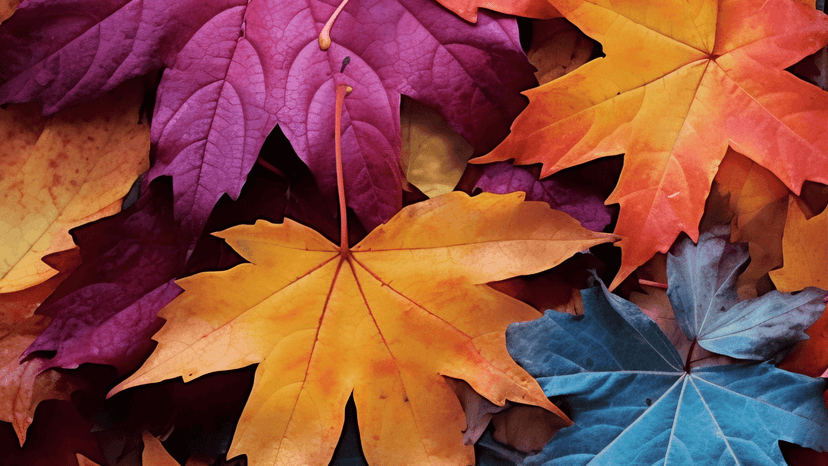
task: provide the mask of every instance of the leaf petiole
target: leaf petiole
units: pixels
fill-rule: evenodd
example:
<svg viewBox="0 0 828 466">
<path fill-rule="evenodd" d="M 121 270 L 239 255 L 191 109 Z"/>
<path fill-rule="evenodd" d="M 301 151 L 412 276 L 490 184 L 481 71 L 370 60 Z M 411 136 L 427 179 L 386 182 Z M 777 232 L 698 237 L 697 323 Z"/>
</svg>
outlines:
<svg viewBox="0 0 828 466">
<path fill-rule="evenodd" d="M 697 338 L 694 338 L 689 349 L 686 359 L 684 367 L 684 371 L 689 374 L 691 369 L 691 364 L 696 361 L 692 361 L 692 357 L 697 343 Z"/>
<path fill-rule="evenodd" d="M 341 235 L 340 250 L 342 255 L 346 257 L 350 251 L 348 241 L 347 216 L 344 181 L 341 147 L 341 120 L 344 100 L 345 96 L 351 92 L 352 88 L 345 84 L 337 84 L 336 89 L 335 114 L 335 149 L 337 180 L 340 210 L 341 226 Z"/>
<path fill-rule="evenodd" d="M 319 46 L 322 51 L 327 51 L 331 44 L 330 32 L 333 25 L 338 16 L 348 2 L 348 0 L 343 0 L 330 17 L 324 26 L 318 37 Z"/>
</svg>

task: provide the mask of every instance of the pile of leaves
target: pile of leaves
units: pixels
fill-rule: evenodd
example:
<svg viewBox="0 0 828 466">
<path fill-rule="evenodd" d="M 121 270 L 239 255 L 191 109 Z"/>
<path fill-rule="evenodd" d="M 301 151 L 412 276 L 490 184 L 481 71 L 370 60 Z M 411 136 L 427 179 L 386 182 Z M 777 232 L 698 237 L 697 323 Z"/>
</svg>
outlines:
<svg viewBox="0 0 828 466">
<path fill-rule="evenodd" d="M 136 1 L 14 0 L 0 4 L 0 465 L 490 465 L 683 464 L 828 465 L 828 82 L 828 20 L 823 3 L 804 0 L 288 0 Z"/>
</svg>

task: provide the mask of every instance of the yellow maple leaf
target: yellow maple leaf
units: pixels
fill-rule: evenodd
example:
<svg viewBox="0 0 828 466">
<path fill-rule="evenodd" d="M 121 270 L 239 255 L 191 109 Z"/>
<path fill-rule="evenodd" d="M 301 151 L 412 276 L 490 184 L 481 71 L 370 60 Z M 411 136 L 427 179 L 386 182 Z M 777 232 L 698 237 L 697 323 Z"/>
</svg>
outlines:
<svg viewBox="0 0 828 466">
<path fill-rule="evenodd" d="M 7 110 L 0 109 L 0 129 L 6 137 L 0 140 L 0 260 L 0 293 L 14 292 L 43 282 L 59 273 L 41 260 L 46 255 L 75 247 L 68 231 L 72 228 L 121 211 L 121 201 L 137 177 L 147 169 L 150 141 L 149 124 L 139 122 L 139 111 L 143 96 L 143 86 L 134 80 L 98 100 L 64 110 L 49 117 L 42 117 L 34 104 L 10 105 Z"/>
<path fill-rule="evenodd" d="M 557 414 L 561 426 L 570 424 L 568 418 L 548 401 L 536 381 L 509 357 L 504 340 L 507 325 L 540 316 L 528 305 L 490 289 L 485 283 L 549 269 L 579 251 L 612 240 L 614 236 L 585 230 L 576 220 L 539 202 L 523 202 L 523 192 L 506 195 L 483 194 L 473 197 L 455 192 L 407 207 L 351 249 L 338 247 L 316 232 L 293 221 L 236 226 L 217 234 L 250 262 L 222 272 L 202 273 L 176 282 L 186 291 L 158 314 L 168 321 L 154 338 L 160 343 L 145 365 L 111 392 L 127 388 L 180 376 L 186 381 L 207 373 L 259 363 L 253 390 L 240 419 L 229 455 L 246 454 L 251 465 L 328 464 L 343 426 L 345 404 L 352 392 L 356 404 L 364 452 L 370 464 L 473 464 L 473 447 L 463 445 L 464 416 L 460 404 L 442 376 L 465 380 L 478 392 L 499 406 L 509 400 L 543 407 Z"/>
</svg>

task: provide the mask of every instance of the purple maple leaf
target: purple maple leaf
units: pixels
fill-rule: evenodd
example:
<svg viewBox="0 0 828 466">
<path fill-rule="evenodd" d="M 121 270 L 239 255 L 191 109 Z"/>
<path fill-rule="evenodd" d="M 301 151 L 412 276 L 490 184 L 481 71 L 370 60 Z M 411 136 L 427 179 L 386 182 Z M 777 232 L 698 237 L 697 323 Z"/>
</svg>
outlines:
<svg viewBox="0 0 828 466">
<path fill-rule="evenodd" d="M 165 174 L 174 177 L 175 219 L 182 221 L 184 230 L 197 235 L 223 192 L 236 199 L 266 136 L 278 122 L 301 158 L 307 163 L 327 198 L 335 197 L 333 150 L 334 79 L 345 79 L 355 87 L 345 104 L 343 147 L 348 203 L 368 230 L 389 219 L 401 206 L 400 134 L 399 107 L 401 93 L 437 109 L 481 154 L 489 151 L 508 133 L 509 124 L 526 104 L 518 92 L 535 85 L 532 69 L 519 46 L 516 22 L 501 15 L 480 13 L 477 24 L 468 24 L 431 0 L 351 0 L 336 21 L 331 34 L 333 44 L 327 52 L 320 50 L 317 36 L 337 5 L 338 0 L 222 0 L 169 2 L 165 0 L 29 0 L 0 29 L 0 103 L 39 100 L 47 113 L 97 97 L 129 78 L 164 67 L 152 124 L 152 140 L 158 152 L 149 180 Z M 344 57 L 350 57 L 350 63 L 340 76 Z"/>
<path fill-rule="evenodd" d="M 80 250 L 83 262 L 37 310 L 37 314 L 49 316 L 52 320 L 45 330 L 25 352 L 24 356 L 36 351 L 58 351 L 43 368 L 56 367 L 72 368 L 87 362 L 113 365 L 122 370 L 146 351 L 151 336 L 163 323 L 156 313 L 182 291 L 172 281 L 183 271 L 188 241 L 182 241 L 179 225 L 173 218 L 172 190 L 159 179 L 129 208 L 114 216 L 71 230 L 73 237 Z"/>
<path fill-rule="evenodd" d="M 584 227 L 599 232 L 611 222 L 611 214 L 608 206 L 604 205 L 603 197 L 598 193 L 602 190 L 600 185 L 614 182 L 618 175 L 608 176 L 601 180 L 596 180 L 592 183 L 586 183 L 569 173 L 551 176 L 542 180 L 537 179 L 541 170 L 536 166 L 528 167 L 514 166 L 506 161 L 484 165 L 482 173 L 474 188 L 476 190 L 500 194 L 522 191 L 526 193 L 526 201 L 545 201 L 554 209 L 562 211 L 579 220 Z M 606 169 L 594 170 L 589 173 L 596 176 L 605 174 L 612 171 L 611 167 Z"/>
</svg>

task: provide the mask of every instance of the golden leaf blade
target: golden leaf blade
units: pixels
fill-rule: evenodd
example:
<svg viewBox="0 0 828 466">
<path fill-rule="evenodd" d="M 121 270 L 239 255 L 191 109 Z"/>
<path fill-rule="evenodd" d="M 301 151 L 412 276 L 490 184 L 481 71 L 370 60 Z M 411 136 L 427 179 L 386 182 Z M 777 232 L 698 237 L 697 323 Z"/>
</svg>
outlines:
<svg viewBox="0 0 828 466">
<path fill-rule="evenodd" d="M 312 230 L 290 221 L 277 225 L 262 222 L 234 227 L 217 234 L 251 262 L 223 272 L 204 273 L 178 281 L 186 291 L 158 314 L 168 321 L 154 337 L 160 344 L 142 368 L 112 391 L 180 376 L 186 381 L 206 373 L 259 363 L 252 393 L 239 422 L 229 456 L 245 453 L 251 464 L 323 464 L 329 461 L 341 433 L 346 401 L 353 392 L 366 456 L 372 464 L 470 464 L 474 451 L 463 443 L 464 416 L 460 404 L 443 376 L 464 380 L 483 396 L 501 406 L 508 400 L 544 407 L 567 424 L 568 418 L 548 401 L 534 379 L 508 357 L 504 331 L 510 323 L 537 318 L 537 310 L 486 286 L 485 282 L 551 268 L 577 252 L 615 237 L 583 229 L 576 220 L 539 202 L 524 203 L 522 193 L 507 195 L 484 194 L 471 198 L 457 191 L 408 207 L 346 254 Z"/>
<path fill-rule="evenodd" d="M 40 260 L 46 255 L 73 248 L 73 243 L 68 231 L 72 228 L 120 211 L 120 200 L 126 195 L 135 179 L 148 168 L 149 140 L 149 124 L 137 122 L 144 89 L 139 82 L 132 82 L 93 102 L 62 111 L 50 117 L 39 117 L 31 105 L 10 105 L 8 110 L 0 110 L 0 126 L 8 132 L 9 137 L 0 142 L 0 191 L 4 199 L 0 203 L 0 218 L 4 219 L 0 234 L 0 293 L 17 291 L 40 283 L 59 273 Z"/>
</svg>

